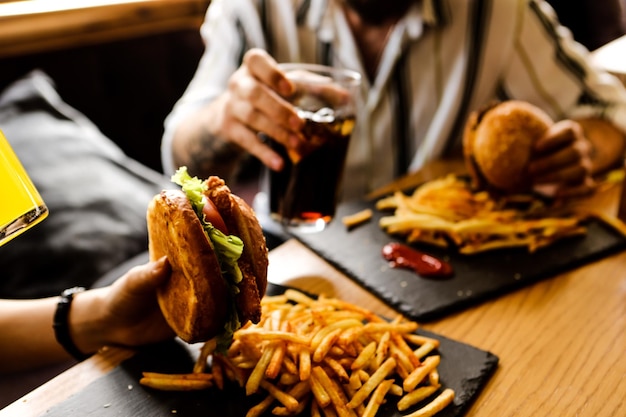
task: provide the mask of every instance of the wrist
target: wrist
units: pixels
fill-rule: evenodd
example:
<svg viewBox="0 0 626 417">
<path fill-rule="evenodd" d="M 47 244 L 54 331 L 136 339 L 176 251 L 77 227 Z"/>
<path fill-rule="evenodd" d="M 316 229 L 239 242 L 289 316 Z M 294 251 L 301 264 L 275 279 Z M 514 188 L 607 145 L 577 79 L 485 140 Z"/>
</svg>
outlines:
<svg viewBox="0 0 626 417">
<path fill-rule="evenodd" d="M 106 336 L 104 332 L 105 327 L 102 323 L 101 312 L 103 311 L 101 307 L 101 298 L 100 293 L 102 289 L 75 294 L 68 318 L 69 334 L 76 347 L 85 354 L 90 355 L 94 353 L 105 344 Z"/>
<path fill-rule="evenodd" d="M 53 319 L 53 327 L 56 340 L 71 356 L 80 361 L 86 359 L 89 355 L 79 348 L 75 342 L 75 334 L 70 318 L 73 308 L 74 300 L 77 295 L 86 290 L 82 287 L 74 287 L 64 290 L 61 294 L 58 301 Z"/>
</svg>

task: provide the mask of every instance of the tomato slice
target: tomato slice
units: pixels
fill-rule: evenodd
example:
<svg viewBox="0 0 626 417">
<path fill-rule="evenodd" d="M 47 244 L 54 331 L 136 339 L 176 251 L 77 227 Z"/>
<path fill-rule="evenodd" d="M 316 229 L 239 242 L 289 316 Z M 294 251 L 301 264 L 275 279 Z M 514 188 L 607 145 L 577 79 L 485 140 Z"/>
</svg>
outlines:
<svg viewBox="0 0 626 417">
<path fill-rule="evenodd" d="M 210 223 L 224 234 L 228 235 L 228 230 L 222 217 L 213 203 L 207 198 L 205 198 L 205 203 L 203 207 L 203 212 L 206 221 Z"/>
</svg>

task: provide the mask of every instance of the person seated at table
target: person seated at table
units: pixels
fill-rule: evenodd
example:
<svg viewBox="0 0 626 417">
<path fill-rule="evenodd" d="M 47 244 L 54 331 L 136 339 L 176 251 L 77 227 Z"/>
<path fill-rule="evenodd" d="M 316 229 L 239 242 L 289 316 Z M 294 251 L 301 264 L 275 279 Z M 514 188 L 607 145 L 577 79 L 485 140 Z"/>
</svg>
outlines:
<svg viewBox="0 0 626 417">
<path fill-rule="evenodd" d="M 91 289 L 74 294 L 67 320 L 67 327 L 70 340 L 76 350 L 73 354 L 79 359 L 95 352 L 103 346 L 114 346 L 136 347 L 174 338 L 174 332 L 167 324 L 157 303 L 156 289 L 169 278 L 170 268 L 166 258 L 134 267 L 109 286 Z M 58 296 L 40 299 L 24 300 L 0 300 L 0 373 L 21 371 L 70 360 L 73 356 L 57 341 L 53 327 L 53 319 L 59 300 Z"/>
<path fill-rule="evenodd" d="M 545 1 L 481 0 L 318 0 L 236 1 L 214 0 L 209 7 L 201 31 L 207 46 L 194 78 L 167 118 L 161 146 L 163 166 L 167 174 L 184 164 L 193 175 L 218 174 L 233 184 L 239 172 L 255 157 L 271 170 L 283 168 L 282 158 L 261 139 L 260 132 L 289 148 L 297 148 L 302 140 L 300 133 L 303 122 L 284 98 L 292 94 L 292 87 L 275 63 L 293 61 L 354 68 L 364 75 L 356 127 L 352 135 L 344 177 L 343 199 L 355 199 L 437 158 L 461 153 L 462 132 L 469 113 L 496 99 L 522 99 L 543 108 L 554 120 L 564 120 L 549 131 L 540 146 L 549 150 L 534 166 L 534 183 L 557 183 L 557 192 L 564 195 L 587 192 L 593 185 L 593 175 L 613 167 L 623 154 L 626 125 L 626 91 L 618 80 L 591 67 L 587 51 L 572 39 L 571 32 L 562 30 L 553 9 Z M 265 206 L 254 205 L 263 223 Z"/>
</svg>

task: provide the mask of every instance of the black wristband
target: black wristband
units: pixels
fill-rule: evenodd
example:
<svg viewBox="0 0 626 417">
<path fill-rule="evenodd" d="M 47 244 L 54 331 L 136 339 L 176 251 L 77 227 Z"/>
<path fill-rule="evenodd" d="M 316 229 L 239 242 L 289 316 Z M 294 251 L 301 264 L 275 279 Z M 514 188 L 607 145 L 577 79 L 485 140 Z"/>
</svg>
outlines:
<svg viewBox="0 0 626 417">
<path fill-rule="evenodd" d="M 53 321 L 53 326 L 57 342 L 73 357 L 79 361 L 82 361 L 90 356 L 83 353 L 78 349 L 72 340 L 70 335 L 68 323 L 69 312 L 74 295 L 86 290 L 82 287 L 74 287 L 63 291 L 58 302 Z"/>
</svg>

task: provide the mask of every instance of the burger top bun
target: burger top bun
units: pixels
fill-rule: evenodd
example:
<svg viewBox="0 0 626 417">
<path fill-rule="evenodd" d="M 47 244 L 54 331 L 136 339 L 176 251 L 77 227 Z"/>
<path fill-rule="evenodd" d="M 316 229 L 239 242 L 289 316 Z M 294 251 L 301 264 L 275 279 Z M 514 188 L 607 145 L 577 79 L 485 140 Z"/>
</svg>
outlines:
<svg viewBox="0 0 626 417">
<path fill-rule="evenodd" d="M 481 111 L 476 111 L 471 114 L 466 124 L 463 140 L 464 155 L 467 167 L 475 186 L 479 188 L 489 188 L 508 193 L 523 192 L 529 190 L 531 183 L 527 172 L 533 145 L 553 123 L 549 115 L 539 108 L 524 101 L 511 100 L 499 103 Z"/>
</svg>

